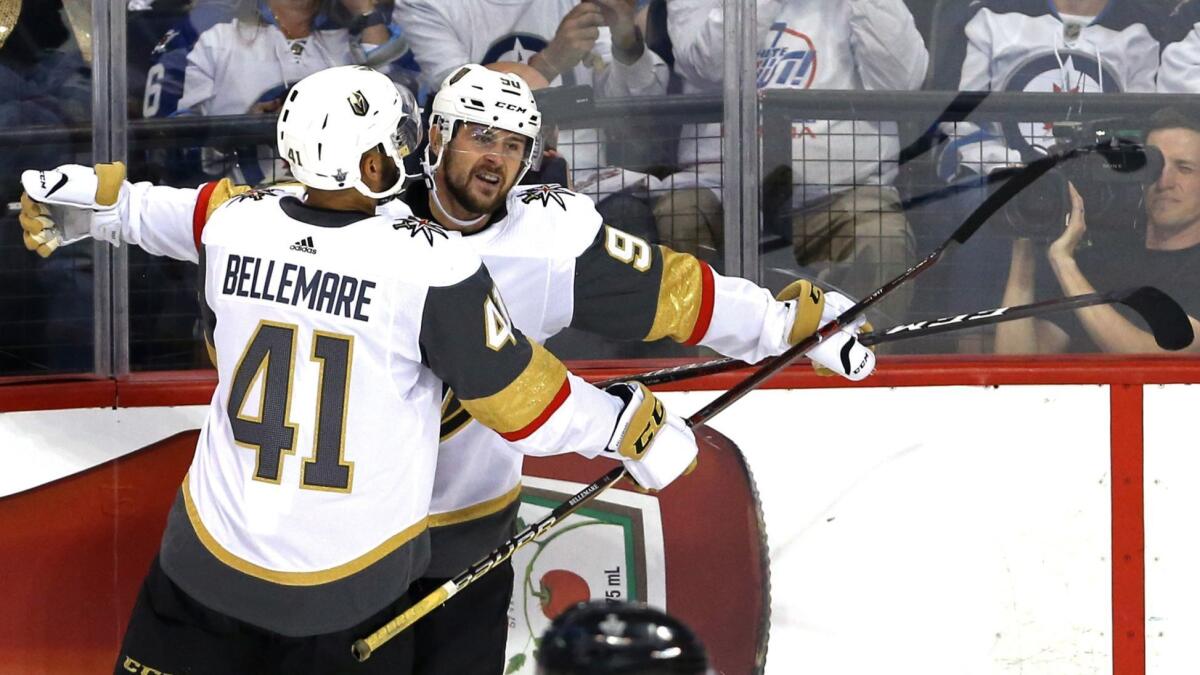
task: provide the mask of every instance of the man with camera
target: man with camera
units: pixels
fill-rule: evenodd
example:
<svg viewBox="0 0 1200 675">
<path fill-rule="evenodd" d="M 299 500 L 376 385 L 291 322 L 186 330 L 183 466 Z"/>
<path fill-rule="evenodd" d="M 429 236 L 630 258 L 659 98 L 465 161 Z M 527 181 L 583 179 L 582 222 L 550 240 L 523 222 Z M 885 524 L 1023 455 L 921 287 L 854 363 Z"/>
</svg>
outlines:
<svg viewBox="0 0 1200 675">
<path fill-rule="evenodd" d="M 1107 233 L 1095 248 L 1090 245 L 1085 202 L 1073 185 L 1069 186 L 1071 206 L 1064 231 L 1050 243 L 1045 253 L 1049 268 L 1062 295 L 1074 295 L 1103 290 L 1149 285 L 1160 288 L 1181 304 L 1196 330 L 1200 330 L 1200 263 L 1200 122 L 1170 107 L 1153 115 L 1145 143 L 1163 153 L 1164 164 L 1160 177 L 1146 187 L 1130 232 L 1136 239 L 1121 247 L 1121 232 Z M 996 353 L 1049 353 L 1099 351 L 1115 353 L 1148 353 L 1160 351 L 1152 336 L 1111 305 L 1097 305 L 1047 320 L 1029 319 L 998 325 L 995 343 Z M 1013 243 L 1012 259 L 1003 301 L 1006 306 L 1033 302 L 1040 269 L 1035 252 L 1036 242 L 1028 237 L 1017 237 Z M 1195 342 L 1186 349 L 1198 350 Z"/>
</svg>

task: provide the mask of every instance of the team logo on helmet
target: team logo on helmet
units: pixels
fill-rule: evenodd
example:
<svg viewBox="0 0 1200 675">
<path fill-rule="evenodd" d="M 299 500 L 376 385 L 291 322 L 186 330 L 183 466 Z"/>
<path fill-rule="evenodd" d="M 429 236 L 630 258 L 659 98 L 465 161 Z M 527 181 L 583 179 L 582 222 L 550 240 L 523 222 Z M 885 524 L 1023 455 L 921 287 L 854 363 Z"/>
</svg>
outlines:
<svg viewBox="0 0 1200 675">
<path fill-rule="evenodd" d="M 360 116 L 366 116 L 370 108 L 369 102 L 361 91 L 356 91 L 347 98 L 350 106 L 355 115 Z"/>
</svg>

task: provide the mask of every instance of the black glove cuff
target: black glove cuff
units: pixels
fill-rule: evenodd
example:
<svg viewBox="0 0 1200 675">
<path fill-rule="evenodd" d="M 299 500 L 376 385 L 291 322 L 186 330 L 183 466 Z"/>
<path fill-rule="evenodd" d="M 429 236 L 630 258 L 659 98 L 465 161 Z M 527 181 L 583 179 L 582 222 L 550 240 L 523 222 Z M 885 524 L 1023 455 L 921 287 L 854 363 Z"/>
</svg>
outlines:
<svg viewBox="0 0 1200 675">
<path fill-rule="evenodd" d="M 623 382 L 610 385 L 604 389 L 605 392 L 619 398 L 623 401 L 623 406 L 626 407 L 630 404 L 638 385 L 631 383 Z"/>
</svg>

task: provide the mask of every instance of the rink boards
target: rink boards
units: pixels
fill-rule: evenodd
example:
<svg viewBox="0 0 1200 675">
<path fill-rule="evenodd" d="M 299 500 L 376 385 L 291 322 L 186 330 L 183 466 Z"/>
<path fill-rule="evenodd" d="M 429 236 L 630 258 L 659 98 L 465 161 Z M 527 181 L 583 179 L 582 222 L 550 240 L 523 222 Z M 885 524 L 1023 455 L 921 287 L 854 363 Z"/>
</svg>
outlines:
<svg viewBox="0 0 1200 675">
<path fill-rule="evenodd" d="M 764 517 L 770 580 L 756 574 L 757 532 L 749 486 L 741 483 L 731 447 L 705 450 L 699 475 L 656 498 L 617 491 L 534 561 L 532 550 L 515 562 L 536 588 L 663 602 L 697 626 L 727 673 L 750 673 L 768 630 L 766 673 L 867 673 L 1162 674 L 1185 672 L 1200 659 L 1200 646 L 1188 638 L 1200 629 L 1200 544 L 1196 544 L 1194 517 L 1200 510 L 1200 459 L 1189 415 L 1200 409 L 1195 367 L 1148 359 L 1137 361 L 1003 363 L 921 362 L 884 369 L 864 386 L 849 387 L 799 370 L 787 373 L 715 418 L 711 426 L 736 442 L 754 475 Z M 0 386 L 0 440 L 7 468 L 0 476 L 0 561 L 8 581 L 0 637 L 0 672 L 93 672 L 82 665 L 110 662 L 134 593 L 161 532 L 162 514 L 187 463 L 211 384 L 193 375 L 180 382 L 158 380 Z M 601 474 L 606 467 L 571 459 L 530 463 L 523 518 Z M 532 672 L 529 642 L 553 608 L 526 592 L 514 602 L 509 653 L 518 672 Z M 684 414 L 698 408 L 737 377 L 702 380 L 697 390 L 665 393 L 668 406 Z M 603 552 L 573 559 L 568 551 Z"/>
</svg>

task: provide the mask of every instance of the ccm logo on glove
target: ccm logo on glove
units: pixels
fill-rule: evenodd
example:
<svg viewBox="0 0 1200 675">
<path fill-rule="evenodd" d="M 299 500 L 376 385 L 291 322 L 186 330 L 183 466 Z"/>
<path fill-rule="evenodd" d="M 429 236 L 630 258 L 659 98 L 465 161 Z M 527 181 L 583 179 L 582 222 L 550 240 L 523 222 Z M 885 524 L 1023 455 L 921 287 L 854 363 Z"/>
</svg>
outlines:
<svg viewBox="0 0 1200 675">
<path fill-rule="evenodd" d="M 656 396 L 653 400 L 653 406 L 648 409 L 644 406 L 638 410 L 631 423 L 630 429 L 636 433 L 632 443 L 632 454 L 622 453 L 633 459 L 639 459 L 643 456 L 662 426 L 666 419 L 664 407 L 661 401 Z M 635 431 L 640 428 L 640 432 Z"/>
</svg>

